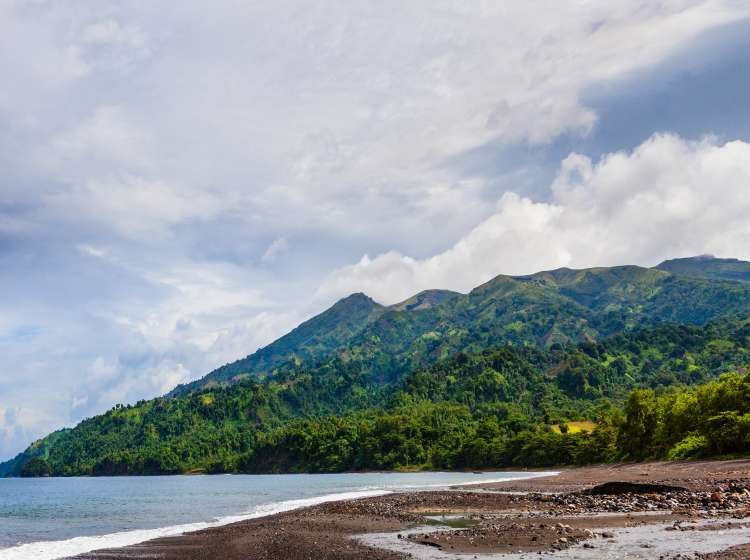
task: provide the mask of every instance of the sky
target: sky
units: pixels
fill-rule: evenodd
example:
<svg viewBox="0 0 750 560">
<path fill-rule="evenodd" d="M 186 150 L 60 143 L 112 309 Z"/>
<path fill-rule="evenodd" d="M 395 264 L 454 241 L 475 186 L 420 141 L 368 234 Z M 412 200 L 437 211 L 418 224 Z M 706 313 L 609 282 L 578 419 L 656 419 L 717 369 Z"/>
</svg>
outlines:
<svg viewBox="0 0 750 560">
<path fill-rule="evenodd" d="M 206 1 L 0 0 L 0 459 L 9 458 L 40 436 L 121 404 L 151 398 L 263 346 L 349 293 L 361 291 L 388 305 L 429 287 L 467 291 L 498 274 L 522 274 L 564 266 L 654 265 L 667 258 L 708 253 L 750 260 L 750 0 L 476 1 Z"/>
</svg>

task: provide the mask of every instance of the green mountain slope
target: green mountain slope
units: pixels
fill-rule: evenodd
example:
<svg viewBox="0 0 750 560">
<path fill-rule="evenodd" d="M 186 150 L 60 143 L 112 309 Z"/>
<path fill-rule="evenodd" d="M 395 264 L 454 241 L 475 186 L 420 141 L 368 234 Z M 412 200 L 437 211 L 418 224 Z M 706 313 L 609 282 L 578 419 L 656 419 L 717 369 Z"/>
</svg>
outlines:
<svg viewBox="0 0 750 560">
<path fill-rule="evenodd" d="M 706 278 L 750 282 L 750 263 L 736 259 L 726 258 L 718 258 L 708 255 L 668 260 L 660 264 L 655 268 L 676 274 Z"/>
<path fill-rule="evenodd" d="M 263 376 L 300 367 L 311 367 L 331 359 L 357 362 L 382 383 L 394 382 L 410 371 L 433 363 L 458 351 L 477 351 L 507 343 L 544 348 L 559 343 L 599 340 L 616 333 L 666 322 L 700 325 L 723 315 L 750 312 L 750 284 L 631 266 L 580 270 L 562 269 L 519 277 L 499 276 L 466 294 L 435 290 L 422 293 L 391 307 L 380 306 L 362 294 L 350 296 L 280 339 L 246 358 L 222 367 L 190 385 L 177 388 L 175 393 L 229 382 L 246 375 Z M 708 262 L 701 260 L 708 276 Z"/>
<path fill-rule="evenodd" d="M 641 331 L 620 334 L 599 342 L 553 347 L 549 349 L 501 347 L 474 353 L 460 352 L 425 369 L 410 372 L 399 382 L 383 388 L 361 365 L 336 360 L 314 370 L 283 371 L 259 381 L 251 377 L 228 386 L 208 388 L 170 398 L 163 397 L 129 406 L 118 406 L 102 415 L 83 421 L 75 429 L 58 431 L 35 443 L 14 460 L 0 465 L 0 476 L 21 474 L 25 465 L 37 458 L 55 475 L 149 474 L 191 472 L 232 472 L 327 471 L 376 468 L 482 466 L 484 461 L 460 454 L 463 447 L 472 445 L 480 426 L 489 423 L 495 436 L 510 442 L 519 433 L 567 420 L 598 419 L 606 408 L 626 400 L 629 390 L 650 387 L 664 392 L 680 386 L 703 383 L 727 372 L 745 372 L 750 363 L 750 320 L 721 320 L 705 326 L 667 325 Z"/>
<path fill-rule="evenodd" d="M 400 303 L 391 306 L 391 309 L 398 311 L 414 311 L 427 309 L 436 306 L 460 296 L 460 293 L 447 290 L 425 290 L 415 295 Z"/>
<path fill-rule="evenodd" d="M 273 343 L 240 360 L 220 367 L 198 382 L 178 387 L 175 391 L 182 392 L 208 386 L 241 380 L 251 374 L 259 376 L 271 374 L 281 367 L 293 367 L 305 362 L 312 362 L 328 354 L 332 349 L 342 346 L 363 328 L 387 309 L 360 292 L 344 298 L 324 312 L 303 323 Z"/>
<path fill-rule="evenodd" d="M 349 296 L 268 346 L 162 398 L 115 408 L 70 430 L 60 430 L 35 443 L 15 459 L 0 465 L 0 476 L 24 471 L 70 475 L 292 469 L 289 456 L 272 459 L 278 434 L 302 421 L 316 427 L 319 419 L 357 416 L 355 431 L 402 405 L 421 402 L 427 416 L 438 414 L 513 416 L 527 426 L 552 419 L 593 418 L 595 406 L 624 400 L 629 390 L 641 387 L 668 387 L 701 383 L 728 371 L 744 372 L 748 365 L 749 329 L 744 317 L 750 316 L 750 282 L 736 281 L 747 262 L 699 258 L 667 262 L 654 269 L 629 266 L 580 270 L 560 269 L 519 277 L 499 276 L 465 294 L 439 290 L 425 291 L 395 306 L 381 306 L 362 293 Z M 380 468 L 394 463 L 379 456 L 350 461 L 347 468 Z M 272 455 L 260 462 L 258 452 L 264 448 Z M 293 469 L 320 468 L 300 463 Z M 345 468 L 335 461 L 325 469 Z"/>
</svg>

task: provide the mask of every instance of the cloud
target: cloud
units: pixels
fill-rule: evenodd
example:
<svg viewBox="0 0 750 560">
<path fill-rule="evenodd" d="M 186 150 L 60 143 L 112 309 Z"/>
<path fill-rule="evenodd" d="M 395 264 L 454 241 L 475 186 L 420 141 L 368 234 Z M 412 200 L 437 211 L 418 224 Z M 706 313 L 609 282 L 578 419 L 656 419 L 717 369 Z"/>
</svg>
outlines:
<svg viewBox="0 0 750 560">
<path fill-rule="evenodd" d="M 268 247 L 261 258 L 261 260 L 266 262 L 271 261 L 275 259 L 281 254 L 285 252 L 289 249 L 289 245 L 288 241 L 285 237 L 281 237 L 274 240 Z"/>
<path fill-rule="evenodd" d="M 144 34 L 137 27 L 124 27 L 115 20 L 109 19 L 88 25 L 83 29 L 82 36 L 82 42 L 86 44 L 99 45 L 116 45 L 120 44 L 125 45 L 131 48 L 142 48 L 146 41 Z"/>
<path fill-rule="evenodd" d="M 43 410 L 36 410 L 28 408 L 0 406 L 0 445 L 6 449 L 19 449 L 27 446 L 36 435 L 42 430 L 46 429 L 50 422 L 54 421 L 54 417 L 45 413 Z"/>
<path fill-rule="evenodd" d="M 47 167 L 54 173 L 73 173 L 68 179 L 75 181 L 87 176 L 93 172 L 101 173 L 124 167 L 130 170 L 141 170 L 148 166 L 148 155 L 154 147 L 150 146 L 147 133 L 130 122 L 124 110 L 117 106 L 99 106 L 90 116 L 74 126 L 55 135 L 38 153 L 36 161 L 40 166 Z"/>
<path fill-rule="evenodd" d="M 19 420 L 19 410 L 16 408 L 0 408 L 0 441 L 7 445 L 20 445 L 29 444 L 26 440 L 28 437 L 27 431 Z"/>
<path fill-rule="evenodd" d="M 254 228 L 274 228 L 273 238 L 312 228 L 338 234 L 351 232 L 389 244 L 410 231 L 414 219 L 442 224 L 436 242 L 447 243 L 486 215 L 477 192 L 470 193 L 463 216 L 446 217 L 444 191 L 461 192 L 466 182 L 446 163 L 487 142 L 544 144 L 563 134 L 586 135 L 597 122 L 595 112 L 580 103 L 581 93 L 593 84 L 621 78 L 665 59 L 702 32 L 749 15 L 739 3 L 715 1 L 636 3 L 623 0 L 605 5 L 529 3 L 468 8 L 459 2 L 446 2 L 439 8 L 369 8 L 334 1 L 300 7 L 283 1 L 272 5 L 234 4 L 206 12 L 200 3 L 186 2 L 168 13 L 147 4 L 130 8 L 104 1 L 96 8 L 69 10 L 49 4 L 10 3 L 5 27 L 14 42 L 4 52 L 24 52 L 35 72 L 17 83 L 18 65 L 0 58 L 0 71 L 12 72 L 11 87 L 0 95 L 0 108 L 6 107 L 14 145 L 26 166 L 19 172 L 39 186 L 18 195 L 41 206 L 43 214 L 61 212 L 60 201 L 67 201 L 68 216 L 84 204 L 89 211 L 123 232 L 120 208 L 137 215 L 146 203 L 149 217 L 163 211 L 167 226 L 192 220 L 195 212 L 169 212 L 185 200 L 221 200 L 220 211 Z M 148 56 L 128 58 L 129 74 L 113 73 L 110 47 L 127 53 L 140 52 L 148 44 Z M 63 82 L 58 78 L 60 57 L 73 57 L 88 69 Z M 180 196 L 145 198 L 141 185 L 148 183 L 158 193 L 179 189 Z M 90 191 L 120 190 L 112 198 L 86 195 Z M 386 219 L 391 224 L 386 235 L 379 226 Z"/>
<path fill-rule="evenodd" d="M 607 154 L 595 163 L 581 154 L 572 154 L 563 161 L 552 189 L 552 201 L 538 202 L 507 192 L 501 198 L 494 213 L 446 251 L 424 259 L 415 259 L 391 250 L 372 259 L 365 255 L 358 263 L 336 270 L 318 289 L 318 298 L 326 301 L 361 289 L 385 304 L 397 302 L 422 289 L 447 288 L 466 291 L 498 274 L 525 274 L 558 267 L 585 267 L 634 263 L 650 266 L 668 258 L 709 253 L 750 259 L 750 152 L 750 144 L 740 141 L 721 143 L 713 137 L 693 142 L 668 134 L 656 134 L 632 151 Z"/>
<path fill-rule="evenodd" d="M 191 220 L 207 220 L 217 215 L 224 207 L 225 202 L 208 192 L 191 193 L 177 185 L 136 175 L 115 175 L 82 183 L 70 189 L 48 195 L 45 202 L 49 210 L 55 211 L 58 218 L 66 218 L 71 221 L 84 217 L 88 223 L 111 230 L 118 234 L 129 237 L 150 239 L 170 235 L 170 226 Z"/>
</svg>

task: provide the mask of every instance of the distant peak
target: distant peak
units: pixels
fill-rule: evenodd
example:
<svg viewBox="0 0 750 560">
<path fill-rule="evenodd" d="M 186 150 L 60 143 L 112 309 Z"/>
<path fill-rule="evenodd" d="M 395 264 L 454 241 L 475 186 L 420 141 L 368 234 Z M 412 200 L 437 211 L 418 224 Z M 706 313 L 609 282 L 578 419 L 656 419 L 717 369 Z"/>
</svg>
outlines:
<svg viewBox="0 0 750 560">
<path fill-rule="evenodd" d="M 332 307 L 335 308 L 356 306 L 379 307 L 380 305 L 363 292 L 355 292 L 337 301 Z"/>
<path fill-rule="evenodd" d="M 706 254 L 696 256 L 679 258 L 667 260 L 654 267 L 673 274 L 696 277 L 746 282 L 750 282 L 750 262 L 743 261 L 735 258 L 722 258 L 711 255 Z"/>
<path fill-rule="evenodd" d="M 677 262 L 700 262 L 716 260 L 723 260 L 718 258 L 712 254 L 701 254 L 699 255 L 692 256 L 686 257 L 681 257 L 670 259 L 664 260 L 661 264 Z M 733 259 L 727 259 L 730 260 L 735 260 Z"/>
<path fill-rule="evenodd" d="M 665 260 L 654 268 L 663 268 L 672 265 L 693 263 L 691 264 L 706 263 L 742 263 L 746 262 L 736 258 L 724 258 L 711 254 L 702 254 L 700 255 L 674 258 Z"/>
<path fill-rule="evenodd" d="M 588 268 L 576 269 L 565 267 L 539 272 L 527 275 L 511 277 L 517 280 L 539 280 L 557 283 L 563 283 L 573 281 L 578 281 L 590 276 L 628 276 L 645 273 L 648 269 L 635 265 L 618 265 L 620 266 L 605 267 L 601 266 Z"/>
<path fill-rule="evenodd" d="M 431 289 L 420 292 L 404 301 L 391 306 L 394 309 L 402 311 L 405 310 L 412 310 L 425 309 L 437 305 L 461 295 L 460 293 L 448 290 L 440 289 Z"/>
<path fill-rule="evenodd" d="M 339 300 L 340 302 L 349 301 L 375 301 L 363 292 L 357 292 L 349 295 Z"/>
</svg>

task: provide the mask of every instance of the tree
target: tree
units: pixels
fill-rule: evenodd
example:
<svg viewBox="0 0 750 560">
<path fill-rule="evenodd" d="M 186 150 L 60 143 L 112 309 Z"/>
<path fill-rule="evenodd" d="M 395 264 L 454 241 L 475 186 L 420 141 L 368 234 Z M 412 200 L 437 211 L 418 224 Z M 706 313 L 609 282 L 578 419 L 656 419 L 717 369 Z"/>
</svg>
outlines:
<svg viewBox="0 0 750 560">
<path fill-rule="evenodd" d="M 23 464 L 21 471 L 21 477 L 45 477 L 50 476 L 51 470 L 47 461 L 40 457 L 34 457 Z"/>
<path fill-rule="evenodd" d="M 639 460 L 648 457 L 651 453 L 652 443 L 657 424 L 656 403 L 654 392 L 650 390 L 637 390 L 632 392 L 627 401 L 625 409 L 626 419 L 618 434 L 618 446 L 627 458 Z"/>
</svg>

